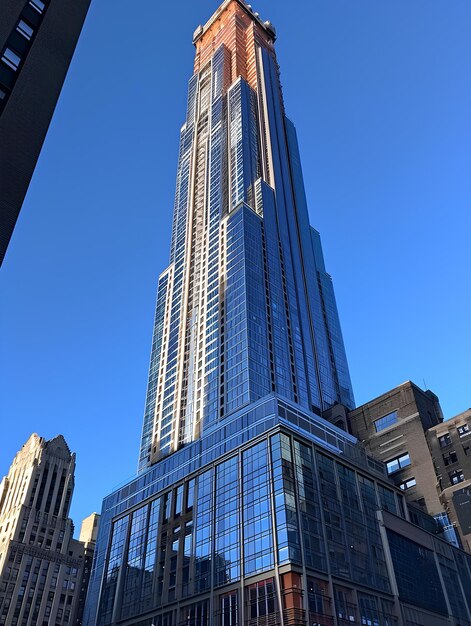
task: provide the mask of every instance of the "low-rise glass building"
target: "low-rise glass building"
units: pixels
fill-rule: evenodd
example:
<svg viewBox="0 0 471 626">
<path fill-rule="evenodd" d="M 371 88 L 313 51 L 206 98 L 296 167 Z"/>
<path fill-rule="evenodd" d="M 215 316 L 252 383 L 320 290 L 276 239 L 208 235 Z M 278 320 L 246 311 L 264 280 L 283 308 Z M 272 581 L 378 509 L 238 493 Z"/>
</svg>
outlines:
<svg viewBox="0 0 471 626">
<path fill-rule="evenodd" d="M 286 401 L 272 396 L 233 416 L 200 440 L 166 458 L 105 499 L 94 571 L 89 591 L 86 624 L 156 626 L 264 624 L 369 624 L 377 626 L 471 624 L 469 605 L 471 594 L 471 557 L 438 537 L 433 519 L 416 514 L 413 524 L 402 493 L 388 480 L 385 465 L 367 456 L 357 440 L 319 417 L 303 411 Z"/>
</svg>

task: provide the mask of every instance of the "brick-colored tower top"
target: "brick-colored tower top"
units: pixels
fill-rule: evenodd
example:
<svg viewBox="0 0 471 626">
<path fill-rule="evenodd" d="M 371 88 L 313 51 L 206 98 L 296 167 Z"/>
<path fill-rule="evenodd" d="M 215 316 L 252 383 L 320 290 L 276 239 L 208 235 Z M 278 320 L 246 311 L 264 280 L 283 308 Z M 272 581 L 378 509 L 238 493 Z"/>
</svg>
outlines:
<svg viewBox="0 0 471 626">
<path fill-rule="evenodd" d="M 270 22 L 263 22 L 243 0 L 226 0 L 204 26 L 199 26 L 194 35 L 193 42 L 196 48 L 195 66 L 194 67 L 195 73 L 200 72 L 215 52 L 223 43 L 232 55 L 232 71 L 231 82 L 241 75 L 253 88 L 257 88 L 256 61 L 256 51 L 258 46 L 262 46 L 268 49 L 274 54 L 274 42 L 277 34 Z"/>
</svg>

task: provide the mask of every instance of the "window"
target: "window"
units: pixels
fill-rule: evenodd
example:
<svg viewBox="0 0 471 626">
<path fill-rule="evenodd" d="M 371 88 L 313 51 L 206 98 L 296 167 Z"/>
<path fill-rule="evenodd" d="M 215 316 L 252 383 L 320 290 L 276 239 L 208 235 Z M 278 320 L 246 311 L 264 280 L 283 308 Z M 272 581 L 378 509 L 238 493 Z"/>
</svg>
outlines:
<svg viewBox="0 0 471 626">
<path fill-rule="evenodd" d="M 445 434 L 439 437 L 438 438 L 440 448 L 443 448 L 450 444 L 451 444 L 451 440 L 450 435 L 449 433 L 445 433 Z"/>
<path fill-rule="evenodd" d="M 310 612 L 320 615 L 323 615 L 328 606 L 324 606 L 330 601 L 327 595 L 327 584 L 323 581 L 318 581 L 314 579 L 308 579 L 308 603 Z"/>
<path fill-rule="evenodd" d="M 32 36 L 34 32 L 33 28 L 27 24 L 24 20 L 21 19 L 18 24 L 16 28 L 17 32 L 18 32 L 24 37 L 28 40 L 31 40 Z"/>
<path fill-rule="evenodd" d="M 164 517 L 163 521 L 166 522 L 170 517 L 171 510 L 172 492 L 167 492 L 163 497 L 163 503 Z"/>
<path fill-rule="evenodd" d="M 463 446 L 463 450 L 465 455 L 467 456 L 471 456 L 471 446 L 467 445 L 469 446 Z"/>
<path fill-rule="evenodd" d="M 404 490 L 404 491 L 409 489 L 413 487 L 417 484 L 416 481 L 417 480 L 413 477 L 409 479 L 408 479 L 405 481 L 404 481 L 399 485 L 400 489 Z"/>
<path fill-rule="evenodd" d="M 12 69 L 16 71 L 18 68 L 21 61 L 21 57 L 14 52 L 14 51 L 9 48 L 6 48 L 2 56 L 2 61 Z"/>
<path fill-rule="evenodd" d="M 374 421 L 374 424 L 376 432 L 379 432 L 385 429 L 394 424 L 398 421 L 397 412 L 398 411 L 394 411 Z"/>
<path fill-rule="evenodd" d="M 458 461 L 457 455 L 455 451 L 451 451 L 451 452 L 444 453 L 442 456 L 444 461 L 445 466 L 446 466 L 450 465 Z"/>
<path fill-rule="evenodd" d="M 29 0 L 29 4 L 39 13 L 42 14 L 44 11 L 45 7 L 45 3 L 41 0 Z"/>
<path fill-rule="evenodd" d="M 182 513 L 183 497 L 183 492 L 184 486 L 182 485 L 176 489 L 175 505 L 174 514 L 175 517 L 180 515 Z"/>
<path fill-rule="evenodd" d="M 180 624 L 190 624 L 196 626 L 207 626 L 210 622 L 209 600 L 206 599 L 199 602 L 189 605 L 184 608 L 180 609 Z M 169 619 L 166 623 L 164 614 L 163 619 L 159 618 L 156 623 L 158 624 L 166 625 L 172 623 Z"/>
<path fill-rule="evenodd" d="M 457 470 L 449 473 L 449 476 L 451 484 L 454 485 L 462 482 L 465 480 L 464 475 L 462 470 Z"/>
<path fill-rule="evenodd" d="M 457 431 L 460 437 L 462 437 L 469 433 L 470 431 L 468 424 L 464 424 L 462 425 L 457 427 Z"/>
<path fill-rule="evenodd" d="M 340 623 L 347 624 L 350 622 L 355 623 L 356 621 L 355 613 L 356 613 L 353 595 L 353 591 L 349 589 L 334 586 L 334 591 L 335 603 L 337 610 L 337 614 Z"/>
<path fill-rule="evenodd" d="M 194 503 L 195 481 L 195 479 L 193 479 L 189 481 L 187 489 L 187 493 L 186 510 L 188 511 L 192 510 Z"/>
<path fill-rule="evenodd" d="M 392 474 L 410 465 L 411 463 L 410 457 L 408 452 L 405 452 L 404 454 L 391 460 L 386 463 L 387 469 L 388 474 Z"/>
<path fill-rule="evenodd" d="M 277 611 L 276 602 L 276 597 L 274 579 L 272 578 L 253 584 L 248 587 L 249 593 L 249 604 L 250 618 L 255 619 L 273 614 Z"/>
<path fill-rule="evenodd" d="M 238 622 L 238 613 L 237 594 L 237 590 L 225 595 L 220 597 L 221 607 L 221 626 L 237 626 Z"/>
</svg>

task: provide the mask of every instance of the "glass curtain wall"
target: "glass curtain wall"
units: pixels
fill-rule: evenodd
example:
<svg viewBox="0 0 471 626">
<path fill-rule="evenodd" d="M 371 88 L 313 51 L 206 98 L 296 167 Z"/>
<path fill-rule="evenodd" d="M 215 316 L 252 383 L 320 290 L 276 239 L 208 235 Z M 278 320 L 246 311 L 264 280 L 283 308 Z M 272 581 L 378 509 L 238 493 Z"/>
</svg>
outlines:
<svg viewBox="0 0 471 626">
<path fill-rule="evenodd" d="M 310 227 L 295 128 L 285 115 L 272 31 L 246 14 L 251 11 L 239 2 L 237 19 L 255 36 L 219 44 L 189 81 L 186 119 L 181 130 L 170 257 L 170 264 L 159 281 L 150 369 L 139 460 L 140 471 L 196 439 L 238 409 L 273 392 L 319 414 L 339 401 L 352 408 L 354 402 L 331 279 L 326 272 L 318 233 Z M 250 59 L 250 72 L 238 69 L 238 58 Z"/>
</svg>

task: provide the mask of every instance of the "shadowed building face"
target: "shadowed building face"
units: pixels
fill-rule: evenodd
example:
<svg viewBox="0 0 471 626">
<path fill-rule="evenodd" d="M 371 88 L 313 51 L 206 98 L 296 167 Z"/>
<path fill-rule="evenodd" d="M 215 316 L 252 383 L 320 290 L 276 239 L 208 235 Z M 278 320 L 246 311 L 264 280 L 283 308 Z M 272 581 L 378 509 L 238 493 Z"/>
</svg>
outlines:
<svg viewBox="0 0 471 626">
<path fill-rule="evenodd" d="M 2 0 L 0 7 L 0 265 L 3 260 L 35 167 L 79 36 L 90 4 L 90 0 Z"/>
</svg>

